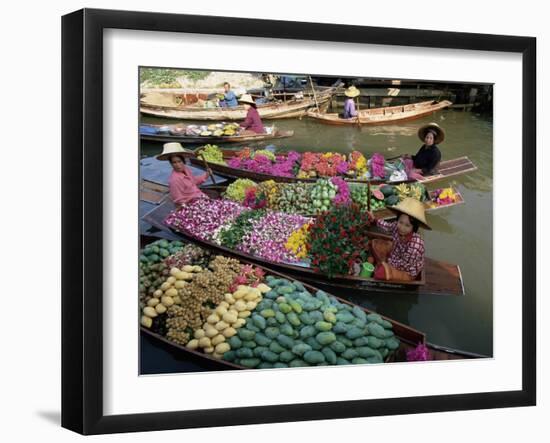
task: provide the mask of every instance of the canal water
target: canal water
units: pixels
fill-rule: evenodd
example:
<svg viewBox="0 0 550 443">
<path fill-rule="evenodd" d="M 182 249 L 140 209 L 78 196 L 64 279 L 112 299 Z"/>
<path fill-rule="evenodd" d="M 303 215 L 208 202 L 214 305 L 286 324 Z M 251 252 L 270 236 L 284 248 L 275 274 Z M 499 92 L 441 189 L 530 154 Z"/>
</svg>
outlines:
<svg viewBox="0 0 550 443">
<path fill-rule="evenodd" d="M 277 128 L 296 131 L 292 138 L 264 142 L 260 145 L 275 145 L 278 149 L 302 151 L 309 150 L 343 152 L 360 151 L 369 156 L 376 152 L 381 153 L 387 158 L 406 153 L 416 153 L 422 144 L 417 135 L 417 130 L 421 125 L 436 121 L 446 132 L 445 141 L 439 145 L 445 160 L 467 155 L 476 165 L 477 171 L 469 173 L 429 185 L 429 189 L 453 185 L 461 192 L 465 200 L 465 204 L 437 211 L 437 215 L 427 214 L 428 220 L 434 230 L 423 232 L 427 256 L 459 265 L 463 276 L 465 296 L 408 295 L 385 293 L 373 293 L 367 296 L 343 290 L 333 293 L 427 333 L 428 342 L 491 356 L 493 351 L 493 298 L 492 269 L 493 229 L 492 210 L 493 130 L 492 117 L 471 112 L 446 110 L 424 118 L 394 125 L 367 127 L 340 127 L 321 124 L 311 119 L 264 121 L 266 125 L 276 124 Z M 158 154 L 162 149 L 162 144 L 142 143 L 141 154 L 145 157 Z M 173 121 L 143 117 L 143 123 L 173 123 Z"/>
</svg>

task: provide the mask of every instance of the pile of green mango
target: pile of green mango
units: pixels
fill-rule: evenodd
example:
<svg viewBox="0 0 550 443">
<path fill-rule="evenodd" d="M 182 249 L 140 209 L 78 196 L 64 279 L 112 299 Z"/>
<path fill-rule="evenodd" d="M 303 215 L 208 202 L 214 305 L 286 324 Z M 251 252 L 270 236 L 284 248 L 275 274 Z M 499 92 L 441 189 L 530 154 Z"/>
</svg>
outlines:
<svg viewBox="0 0 550 443">
<path fill-rule="evenodd" d="M 265 283 L 271 288 L 247 319 L 246 324 L 242 327 L 228 341 L 232 349 L 223 354 L 223 359 L 249 368 L 277 368 L 378 363 L 383 363 L 390 353 L 398 349 L 400 343 L 392 330 L 392 324 L 375 313 L 368 314 L 361 308 L 344 303 L 320 290 L 313 295 L 300 282 L 268 276 Z"/>
</svg>

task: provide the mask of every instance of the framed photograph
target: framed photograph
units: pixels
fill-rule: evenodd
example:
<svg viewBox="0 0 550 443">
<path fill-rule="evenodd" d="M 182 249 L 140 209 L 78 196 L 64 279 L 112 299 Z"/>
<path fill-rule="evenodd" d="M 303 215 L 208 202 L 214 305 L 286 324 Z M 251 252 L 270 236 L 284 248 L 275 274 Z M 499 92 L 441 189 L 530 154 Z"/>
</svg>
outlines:
<svg viewBox="0 0 550 443">
<path fill-rule="evenodd" d="M 536 241 L 536 136 L 536 38 L 217 17 L 83 9 L 62 17 L 63 189 L 62 426 L 83 434 L 95 434 L 535 405 L 536 401 L 535 273 Z"/>
</svg>

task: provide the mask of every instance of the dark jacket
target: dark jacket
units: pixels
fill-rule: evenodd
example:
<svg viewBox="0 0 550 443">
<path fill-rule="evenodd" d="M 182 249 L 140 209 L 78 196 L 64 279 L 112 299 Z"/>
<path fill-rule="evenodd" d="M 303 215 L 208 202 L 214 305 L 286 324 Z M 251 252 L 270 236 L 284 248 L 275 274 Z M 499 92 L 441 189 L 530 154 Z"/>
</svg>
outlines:
<svg viewBox="0 0 550 443">
<path fill-rule="evenodd" d="M 441 153 L 437 145 L 433 144 L 429 149 L 424 145 L 420 148 L 416 155 L 412 156 L 414 167 L 422 170 L 422 175 L 429 175 L 435 172 L 435 170 L 439 163 L 441 159 Z"/>
</svg>

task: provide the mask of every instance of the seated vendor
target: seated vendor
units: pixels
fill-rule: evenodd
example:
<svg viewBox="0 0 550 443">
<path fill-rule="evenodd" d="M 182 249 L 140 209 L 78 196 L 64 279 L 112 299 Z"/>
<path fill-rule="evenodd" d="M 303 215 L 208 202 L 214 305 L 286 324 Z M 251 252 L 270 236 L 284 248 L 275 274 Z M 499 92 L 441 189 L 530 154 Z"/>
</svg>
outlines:
<svg viewBox="0 0 550 443">
<path fill-rule="evenodd" d="M 231 89 L 230 83 L 226 82 L 224 84 L 224 89 L 223 98 L 219 100 L 219 105 L 222 107 L 234 107 L 238 106 L 238 103 L 237 98 L 235 94 Z"/>
<path fill-rule="evenodd" d="M 425 249 L 423 239 L 418 233 L 418 228 L 431 229 L 427 223 L 425 217 L 424 205 L 416 199 L 406 198 L 396 206 L 387 207 L 397 215 L 397 219 L 393 221 L 377 220 L 376 225 L 391 235 L 393 240 L 372 239 L 370 244 L 372 253 L 377 265 L 374 272 L 374 279 L 397 281 L 411 281 L 417 279 L 423 269 Z"/>
<path fill-rule="evenodd" d="M 421 127 L 418 131 L 418 138 L 424 143 L 415 156 L 406 154 L 403 158 L 406 167 L 406 171 L 409 179 L 421 180 L 428 175 L 434 174 L 437 167 L 441 159 L 441 153 L 437 145 L 445 140 L 445 132 L 440 126 L 435 123 L 431 123 Z"/>
<path fill-rule="evenodd" d="M 358 112 L 357 112 L 354 99 L 360 95 L 360 91 L 354 86 L 351 86 L 346 89 L 344 93 L 346 96 L 342 118 L 346 119 L 355 118 L 358 116 Z"/>
<path fill-rule="evenodd" d="M 265 130 L 260 116 L 256 108 L 256 104 L 252 98 L 250 94 L 243 94 L 239 100 L 240 103 L 244 104 L 245 109 L 247 113 L 245 120 L 239 125 L 242 129 L 241 134 L 249 134 L 251 135 L 265 133 Z"/>
<path fill-rule="evenodd" d="M 169 178 L 169 191 L 171 199 L 177 207 L 182 206 L 197 198 L 204 198 L 207 196 L 197 186 L 207 180 L 210 171 L 198 176 L 193 175 L 192 170 L 186 164 L 185 159 L 190 156 L 194 156 L 194 152 L 190 150 L 183 148 L 181 144 L 177 142 L 173 142 L 164 144 L 162 153 L 156 157 L 159 160 L 169 160 L 173 170 Z"/>
</svg>

